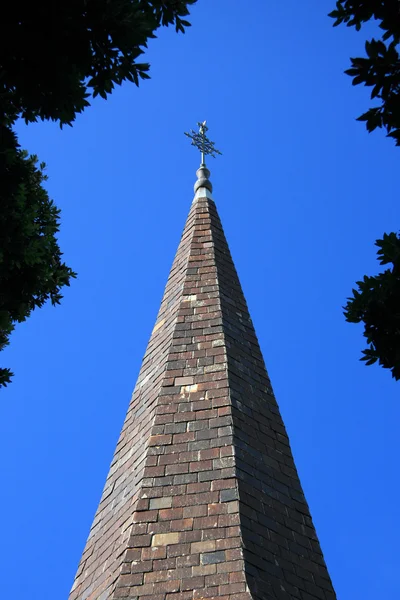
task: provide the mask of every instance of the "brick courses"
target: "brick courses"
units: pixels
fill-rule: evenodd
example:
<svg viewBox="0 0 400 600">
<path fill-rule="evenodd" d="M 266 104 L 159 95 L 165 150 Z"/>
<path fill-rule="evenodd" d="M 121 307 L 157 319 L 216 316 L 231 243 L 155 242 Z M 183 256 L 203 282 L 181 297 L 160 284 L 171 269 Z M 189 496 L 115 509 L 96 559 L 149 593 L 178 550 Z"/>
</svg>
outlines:
<svg viewBox="0 0 400 600">
<path fill-rule="evenodd" d="M 210 198 L 202 197 L 194 199 L 170 274 L 157 320 L 147 350 L 102 496 L 70 596 L 70 600 L 199 600 L 209 598 L 228 600 L 335 600 L 335 596 L 293 461 L 286 432 L 272 390 L 254 330 L 214 203 Z"/>
</svg>

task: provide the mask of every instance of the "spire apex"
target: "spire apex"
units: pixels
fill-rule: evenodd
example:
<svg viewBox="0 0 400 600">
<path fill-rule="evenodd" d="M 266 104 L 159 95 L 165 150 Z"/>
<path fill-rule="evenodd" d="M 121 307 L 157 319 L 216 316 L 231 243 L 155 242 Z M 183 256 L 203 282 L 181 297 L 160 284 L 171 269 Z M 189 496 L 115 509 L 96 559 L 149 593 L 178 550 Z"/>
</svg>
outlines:
<svg viewBox="0 0 400 600">
<path fill-rule="evenodd" d="M 212 185 L 209 179 L 210 172 L 206 166 L 205 158 L 208 154 L 214 158 L 218 155 L 223 155 L 220 151 L 215 148 L 215 143 L 209 139 L 206 135 L 208 128 L 206 124 L 206 119 L 202 122 L 198 122 L 199 132 L 196 132 L 192 129 L 184 134 L 192 140 L 191 144 L 198 148 L 201 153 L 201 160 L 200 167 L 196 172 L 197 180 L 194 186 L 194 190 L 196 194 L 196 197 L 202 196 L 211 198 L 211 195 L 207 195 L 207 190 L 212 193 Z M 199 192 L 200 188 L 205 188 L 205 192 L 202 194 Z"/>
<path fill-rule="evenodd" d="M 211 198 L 212 187 L 212 183 L 209 179 L 210 175 L 210 171 L 205 165 L 201 165 L 199 169 L 196 171 L 197 179 L 194 185 L 194 189 L 196 196 L 194 197 L 201 197 L 199 196 L 207 197 Z M 201 193 L 200 190 L 201 188 L 205 188 L 204 193 Z M 211 192 L 208 196 L 207 191 Z"/>
</svg>

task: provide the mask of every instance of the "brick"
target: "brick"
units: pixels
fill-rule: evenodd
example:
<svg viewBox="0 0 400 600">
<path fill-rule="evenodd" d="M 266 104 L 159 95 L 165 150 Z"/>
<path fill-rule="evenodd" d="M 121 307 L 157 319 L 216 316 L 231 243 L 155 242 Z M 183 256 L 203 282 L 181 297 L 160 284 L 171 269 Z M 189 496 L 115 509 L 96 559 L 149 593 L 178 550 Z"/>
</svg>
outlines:
<svg viewBox="0 0 400 600">
<path fill-rule="evenodd" d="M 246 589 L 246 584 L 244 583 L 232 583 L 225 585 L 221 585 L 219 590 L 221 595 L 225 595 L 238 594 L 245 591 Z"/>
<path fill-rule="evenodd" d="M 209 541 L 200 542 L 196 542 L 191 544 L 191 552 L 194 553 L 200 553 L 207 552 L 215 550 L 216 544 L 215 540 L 207 540 Z"/>
<path fill-rule="evenodd" d="M 189 463 L 189 468 L 190 472 L 195 472 L 206 471 L 210 469 L 212 469 L 212 461 L 209 461 L 205 460 L 203 461 L 198 461 Z"/>
<path fill-rule="evenodd" d="M 218 458 L 220 454 L 220 449 L 218 448 L 211 448 L 204 450 L 200 450 L 199 455 L 200 461 L 209 460 Z"/>
<path fill-rule="evenodd" d="M 146 511 L 136 512 L 133 517 L 133 521 L 137 523 L 148 522 L 153 522 L 157 520 L 157 511 L 153 510 L 148 510 L 150 511 Z"/>
<path fill-rule="evenodd" d="M 214 552 L 204 553 L 200 555 L 200 561 L 202 565 L 207 565 L 219 563 L 225 561 L 225 552 L 223 551 L 218 551 Z"/>
<path fill-rule="evenodd" d="M 228 511 L 228 503 L 223 504 L 221 503 L 216 503 L 212 504 L 209 504 L 208 507 L 207 512 L 208 516 L 213 516 L 221 514 L 226 514 Z"/>
<path fill-rule="evenodd" d="M 190 555 L 178 556 L 176 560 L 178 562 L 176 563 L 178 568 L 181 567 L 187 567 L 198 566 L 200 561 L 200 559 L 199 555 L 194 555 L 188 554 Z"/>
<path fill-rule="evenodd" d="M 150 545 L 151 541 L 151 535 L 136 535 L 131 537 L 129 541 L 128 546 L 132 548 L 145 547 Z"/>
<path fill-rule="evenodd" d="M 228 488 L 230 489 L 225 489 L 221 491 L 220 496 L 220 501 L 223 502 L 229 502 L 238 498 L 238 493 L 237 489 L 233 488 Z"/>
<path fill-rule="evenodd" d="M 235 548 L 226 550 L 225 554 L 227 562 L 228 561 L 234 561 L 243 558 L 243 554 L 241 546 L 237 548 Z M 264 553 L 265 557 L 266 556 L 268 554 Z"/>
<path fill-rule="evenodd" d="M 136 573 L 134 574 L 122 574 L 119 579 L 118 584 L 121 587 L 129 587 L 139 585 L 143 583 L 143 577 L 144 577 L 143 573 Z"/>
<path fill-rule="evenodd" d="M 194 526 L 193 524 L 194 529 L 198 529 L 202 530 L 210 528 L 214 528 L 218 526 L 218 516 L 212 516 L 210 517 L 205 517 L 195 518 L 194 521 Z"/>
<path fill-rule="evenodd" d="M 167 556 L 170 557 L 177 557 L 177 558 L 190 554 L 190 543 L 180 543 L 178 544 L 172 545 L 167 547 Z"/>
<path fill-rule="evenodd" d="M 139 596 L 151 595 L 153 594 L 154 586 L 153 584 L 144 584 L 146 585 L 135 586 L 131 587 L 129 591 L 133 596 Z"/>
<path fill-rule="evenodd" d="M 181 582 L 178 580 L 167 581 L 153 584 L 153 593 L 155 594 L 159 593 L 163 594 L 168 593 L 177 592 L 179 591 Z"/>
<path fill-rule="evenodd" d="M 131 565 L 131 573 L 143 573 L 148 572 L 152 570 L 152 566 L 153 564 L 151 560 L 147 561 L 133 562 Z"/>
<path fill-rule="evenodd" d="M 136 505 L 136 510 L 139 511 L 144 510 L 144 511 L 148 510 L 149 506 L 149 500 L 144 498 L 143 499 L 139 499 Z"/>
<path fill-rule="evenodd" d="M 215 527 L 208 529 L 204 529 L 202 533 L 202 539 L 207 540 L 219 540 L 217 539 L 225 538 L 228 532 L 227 528 L 222 528 Z"/>
<path fill-rule="evenodd" d="M 246 582 L 246 577 L 244 572 L 242 571 L 236 571 L 238 572 L 234 572 L 229 575 L 229 582 L 231 583 Z"/>
<path fill-rule="evenodd" d="M 192 600 L 193 596 L 192 591 L 188 591 L 186 592 L 172 593 L 168 593 L 166 596 L 166 600 Z"/>
<path fill-rule="evenodd" d="M 231 573 L 235 571 L 239 571 L 243 570 L 243 561 L 239 560 L 235 561 L 226 561 L 221 563 L 217 565 L 217 572 L 220 573 Z"/>
<path fill-rule="evenodd" d="M 172 435 L 155 435 L 150 437 L 149 442 L 149 446 L 156 446 L 170 444 L 172 443 Z"/>
<path fill-rule="evenodd" d="M 239 537 L 234 537 L 232 538 L 217 539 L 216 542 L 216 550 L 225 550 L 240 547 L 241 545 L 241 541 Z"/>
<path fill-rule="evenodd" d="M 162 520 L 168 520 L 168 521 L 176 519 L 182 519 L 183 515 L 183 508 L 171 508 L 167 509 L 163 509 L 159 510 L 158 515 L 159 519 Z"/>
<path fill-rule="evenodd" d="M 209 482 L 199 482 L 201 483 L 188 484 L 187 489 L 187 493 L 190 494 L 197 494 L 203 492 L 207 492 L 211 490 L 211 483 Z"/>
<path fill-rule="evenodd" d="M 184 507 L 183 512 L 183 517 L 186 518 L 200 517 L 207 516 L 208 512 L 207 505 L 199 505 L 195 506 L 192 506 Z"/>
<path fill-rule="evenodd" d="M 195 440 L 195 436 L 194 432 L 184 432 L 186 433 L 181 433 L 173 435 L 173 442 L 174 444 L 178 444 L 193 441 Z"/>
<path fill-rule="evenodd" d="M 218 526 L 221 527 L 230 527 L 236 525 L 240 525 L 240 517 L 238 513 L 234 513 L 236 514 L 219 515 L 218 518 Z"/>
<path fill-rule="evenodd" d="M 212 487 L 210 488 L 214 491 L 215 490 L 229 489 L 232 488 L 236 488 L 236 483 L 235 479 L 228 479 L 224 480 L 216 480 L 212 482 Z"/>
<path fill-rule="evenodd" d="M 166 475 L 170 475 L 183 474 L 188 473 L 189 469 L 189 464 L 187 463 L 184 463 L 180 464 L 175 464 L 167 465 L 165 469 L 165 471 Z"/>
<path fill-rule="evenodd" d="M 157 509 L 170 508 L 172 505 L 172 497 L 160 497 L 162 498 L 158 498 L 150 499 L 150 509 Z"/>
<path fill-rule="evenodd" d="M 229 583 L 229 574 L 227 573 L 217 573 L 212 575 L 205 578 L 205 583 L 207 587 L 211 587 L 216 586 L 225 585 Z"/>
<path fill-rule="evenodd" d="M 124 561 L 128 562 L 140 560 L 141 556 L 142 550 L 141 548 L 131 548 L 126 551 L 124 557 Z"/>
<path fill-rule="evenodd" d="M 179 533 L 175 533 L 158 534 L 154 535 L 152 541 L 152 546 L 161 546 L 180 543 L 179 542 Z"/>
<path fill-rule="evenodd" d="M 146 561 L 150 560 L 150 561 L 158 559 L 162 559 L 166 558 L 166 547 L 147 547 L 142 549 L 141 554 L 141 559 L 142 561 Z"/>
<path fill-rule="evenodd" d="M 183 531 L 192 530 L 193 528 L 193 518 L 186 518 L 182 519 L 179 519 L 174 521 L 173 526 L 174 530 L 177 531 Z M 172 523 L 171 526 L 172 528 Z"/>
<path fill-rule="evenodd" d="M 176 379 L 175 377 L 174 385 L 179 386 L 184 386 L 191 385 L 195 382 L 194 381 L 193 377 L 177 377 Z"/>
<path fill-rule="evenodd" d="M 193 576 L 187 579 L 183 579 L 181 583 L 181 591 L 192 590 L 205 587 L 204 586 L 204 576 Z"/>
</svg>

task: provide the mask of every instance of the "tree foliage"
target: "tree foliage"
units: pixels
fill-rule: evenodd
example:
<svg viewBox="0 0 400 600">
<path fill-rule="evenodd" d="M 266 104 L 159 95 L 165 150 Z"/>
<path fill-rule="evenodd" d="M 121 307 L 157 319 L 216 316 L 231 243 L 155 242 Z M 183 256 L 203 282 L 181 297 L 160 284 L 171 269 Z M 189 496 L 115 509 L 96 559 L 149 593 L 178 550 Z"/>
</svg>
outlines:
<svg viewBox="0 0 400 600">
<path fill-rule="evenodd" d="M 351 58 L 352 67 L 345 72 L 353 78 L 353 85 L 363 84 L 372 88 L 371 99 L 377 99 L 377 104 L 358 117 L 358 121 L 365 121 L 367 129 L 370 133 L 378 127 L 386 129 L 388 137 L 392 137 L 395 141 L 396 145 L 400 146 L 400 58 L 398 50 L 400 39 L 400 0 L 337 0 L 336 9 L 328 15 L 335 19 L 334 27 L 343 23 L 350 27 L 354 26 L 358 32 L 363 24 L 373 19 L 377 21 L 382 32 L 381 39 L 375 39 L 367 40 L 365 45 L 366 57 Z"/>
<path fill-rule="evenodd" d="M 347 321 L 355 323 L 364 322 L 364 334 L 370 347 L 362 351 L 364 355 L 361 360 L 370 365 L 378 361 L 380 365 L 391 370 L 393 378 L 400 380 L 400 237 L 394 233 L 392 233 L 375 242 L 379 249 L 377 254 L 381 265 L 392 263 L 392 267 L 373 277 L 365 276 L 362 281 L 357 282 L 358 289 L 353 289 L 353 297 L 349 299 L 344 311 Z"/>
<path fill-rule="evenodd" d="M 365 122 L 369 133 L 378 127 L 386 129 L 387 135 L 395 140 L 396 145 L 400 147 L 400 57 L 398 51 L 400 40 L 400 0 L 337 0 L 336 9 L 328 15 L 335 19 L 334 27 L 343 24 L 360 31 L 362 25 L 374 18 L 382 31 L 381 39 L 366 40 L 366 57 L 351 58 L 352 67 L 345 72 L 353 78 L 353 85 L 363 84 L 372 88 L 371 99 L 377 100 L 377 106 L 372 107 L 357 119 Z M 378 361 L 380 365 L 391 370 L 393 378 L 400 380 L 400 239 L 396 233 L 384 234 L 383 239 L 375 241 L 379 248 L 378 257 L 382 265 L 392 263 L 393 267 L 374 277 L 364 276 L 363 281 L 357 282 L 358 290 L 353 289 L 353 297 L 349 298 L 344 313 L 347 321 L 355 323 L 364 322 L 364 335 L 367 339 L 369 346 L 363 353 L 362 359 L 368 366 Z"/>
<path fill-rule="evenodd" d="M 41 2 L 9 3 L 0 20 L 0 106 L 5 117 L 12 120 L 20 116 L 28 122 L 44 119 L 59 121 L 61 125 L 71 123 L 89 104 L 88 98 L 99 95 L 105 98 L 111 93 L 114 87 L 127 79 L 139 86 L 139 80 L 148 78 L 149 64 L 138 61 L 147 46 L 148 39 L 155 37 L 155 31 L 161 26 L 175 25 L 175 30 L 183 32 L 189 23 L 182 18 L 189 14 L 188 6 L 194 4 L 196 0 L 84 0 L 41 0 Z"/>
<path fill-rule="evenodd" d="M 0 18 L 0 351 L 9 343 L 9 337 L 16 323 L 25 320 L 34 308 L 40 307 L 48 300 L 57 305 L 62 297 L 60 291 L 76 275 L 61 260 L 62 255 L 56 237 L 59 227 L 59 212 L 42 185 L 45 178 L 42 164 L 38 166 L 38 160 L 21 149 L 11 128 L 19 117 L 27 123 L 43 120 L 57 121 L 60 125 L 71 124 L 79 113 L 89 106 L 89 99 L 98 95 L 106 99 L 116 86 L 127 80 L 139 85 L 140 80 L 148 78 L 149 64 L 139 60 L 160 26 L 174 25 L 177 32 L 183 32 L 190 24 L 184 18 L 197 0 L 58 0 L 41 0 L 41 2 L 10 2 Z M 10 381 L 12 373 L 4 368 L 0 370 L 0 387 Z"/>
<path fill-rule="evenodd" d="M 0 217 L 0 351 L 6 346 L 15 323 L 25 321 L 34 308 L 42 306 L 49 298 L 53 304 L 58 304 L 62 297 L 60 291 L 63 286 L 68 285 L 75 274 L 62 260 L 62 255 L 56 237 L 59 227 L 59 210 L 50 199 L 42 183 L 46 177 L 43 172 L 45 164 L 37 165 L 38 161 L 36 156 L 28 156 L 27 152 L 20 149 L 15 135 L 10 128 L 3 128 L 0 140 L 0 202 L 1 206 Z M 8 384 L 12 374 L 9 369 L 1 368 L 0 373 L 0 386 Z"/>
</svg>

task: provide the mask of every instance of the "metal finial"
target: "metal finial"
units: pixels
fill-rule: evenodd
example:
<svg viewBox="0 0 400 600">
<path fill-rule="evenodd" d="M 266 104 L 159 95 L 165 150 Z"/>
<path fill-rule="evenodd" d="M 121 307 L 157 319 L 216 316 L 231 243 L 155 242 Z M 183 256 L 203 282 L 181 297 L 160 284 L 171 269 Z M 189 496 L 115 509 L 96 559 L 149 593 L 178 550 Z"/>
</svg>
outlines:
<svg viewBox="0 0 400 600">
<path fill-rule="evenodd" d="M 205 167 L 205 156 L 209 155 L 215 158 L 217 154 L 219 155 L 223 154 L 218 150 L 216 149 L 213 142 L 206 137 L 206 131 L 208 131 L 208 127 L 206 125 L 206 121 L 196 123 L 199 127 L 199 132 L 195 132 L 192 128 L 189 133 L 185 132 L 185 135 L 192 140 L 191 144 L 198 148 L 201 153 L 201 167 Z"/>
</svg>

